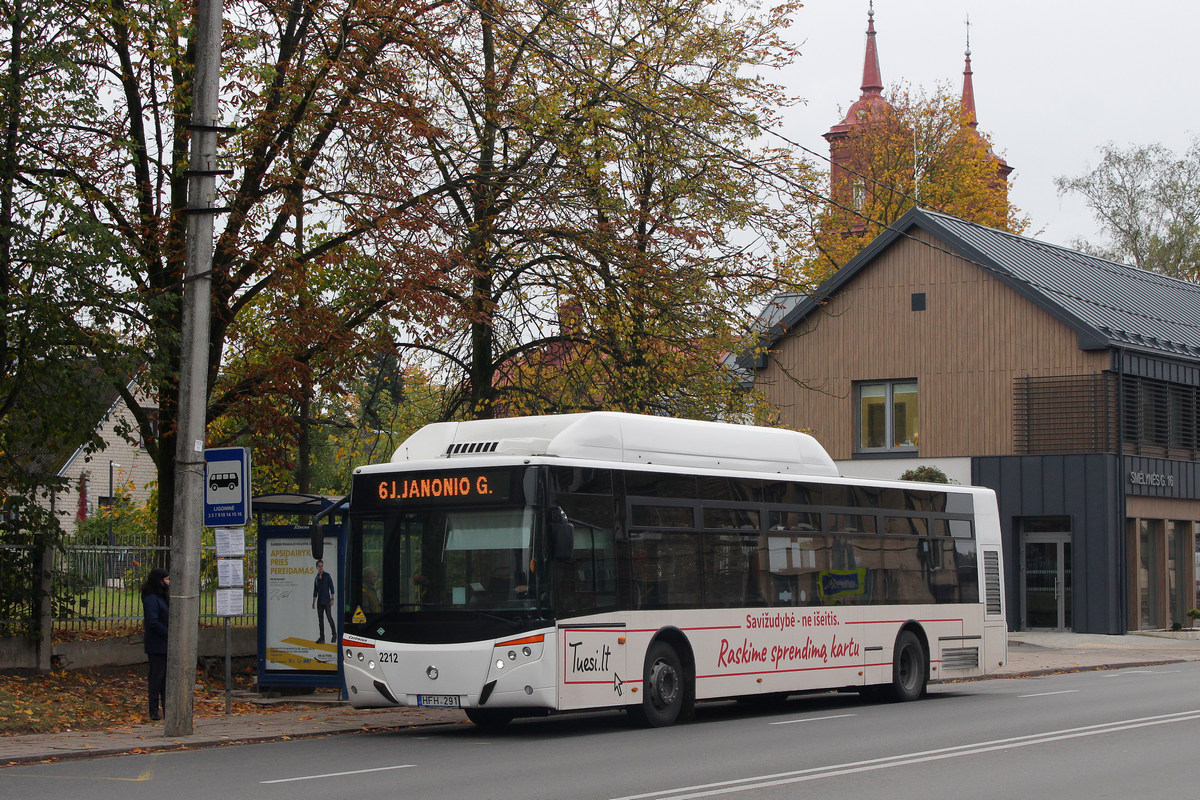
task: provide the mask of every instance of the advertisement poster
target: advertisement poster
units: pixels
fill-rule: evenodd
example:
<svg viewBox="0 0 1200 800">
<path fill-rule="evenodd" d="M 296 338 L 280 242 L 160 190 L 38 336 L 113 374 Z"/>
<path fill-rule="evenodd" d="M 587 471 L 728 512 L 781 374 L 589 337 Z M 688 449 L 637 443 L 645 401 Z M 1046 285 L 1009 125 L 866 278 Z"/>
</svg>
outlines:
<svg viewBox="0 0 1200 800">
<path fill-rule="evenodd" d="M 337 668 L 338 631 L 336 626 L 342 601 L 335 591 L 338 570 L 336 538 L 327 537 L 325 541 L 322 578 L 318 578 L 318 563 L 312 558 L 311 545 L 309 538 L 272 538 L 266 542 L 267 570 L 266 590 L 267 597 L 265 662 L 267 669 L 335 672 Z"/>
</svg>

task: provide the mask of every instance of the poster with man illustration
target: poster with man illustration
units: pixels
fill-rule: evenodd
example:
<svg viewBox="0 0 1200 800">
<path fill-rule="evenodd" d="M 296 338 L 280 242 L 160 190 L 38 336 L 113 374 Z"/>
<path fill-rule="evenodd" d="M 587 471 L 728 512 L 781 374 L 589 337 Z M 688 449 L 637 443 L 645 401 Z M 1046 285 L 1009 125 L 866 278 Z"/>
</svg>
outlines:
<svg viewBox="0 0 1200 800">
<path fill-rule="evenodd" d="M 313 557 L 309 538 L 271 538 L 266 544 L 266 603 L 265 662 L 269 670 L 336 672 L 341 598 L 338 584 L 337 543 L 335 537 L 326 537 L 323 558 L 319 564 Z"/>
</svg>

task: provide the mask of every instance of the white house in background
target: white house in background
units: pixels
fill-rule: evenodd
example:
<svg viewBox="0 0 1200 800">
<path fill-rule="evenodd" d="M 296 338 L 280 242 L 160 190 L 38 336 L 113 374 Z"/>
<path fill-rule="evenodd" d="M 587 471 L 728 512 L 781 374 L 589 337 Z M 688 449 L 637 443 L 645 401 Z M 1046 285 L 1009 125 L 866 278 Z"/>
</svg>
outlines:
<svg viewBox="0 0 1200 800">
<path fill-rule="evenodd" d="M 68 487 L 53 496 L 53 508 L 64 530 L 72 531 L 74 521 L 82 515 L 91 516 L 116 492 L 126 486 L 135 502 L 141 503 L 147 500 L 157 479 L 157 468 L 137 434 L 138 426 L 125 400 L 114 389 L 112 401 L 103 417 L 97 421 L 96 429 L 105 444 L 103 449 L 88 454 L 81 445 L 62 463 L 56 474 L 69 480 Z M 154 409 L 154 402 L 134 382 L 128 388 L 143 408 Z M 119 430 L 131 430 L 138 441 L 132 444 Z"/>
</svg>

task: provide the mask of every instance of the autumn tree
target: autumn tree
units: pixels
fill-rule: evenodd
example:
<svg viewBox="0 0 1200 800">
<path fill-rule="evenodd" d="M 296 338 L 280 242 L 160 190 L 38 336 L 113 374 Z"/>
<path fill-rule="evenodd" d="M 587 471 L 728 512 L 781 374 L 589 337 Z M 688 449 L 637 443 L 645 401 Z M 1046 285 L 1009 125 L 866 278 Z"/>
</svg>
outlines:
<svg viewBox="0 0 1200 800">
<path fill-rule="evenodd" d="M 213 272 L 209 385 L 213 394 L 212 415 L 219 416 L 244 399 L 305 381 L 317 354 L 354 346 L 363 321 L 392 310 L 438 261 L 416 238 L 428 226 L 424 200 L 440 186 L 425 185 L 409 160 L 408 140 L 425 132 L 422 81 L 415 68 L 423 51 L 439 48 L 453 19 L 433 13 L 438 4 L 311 3 L 226 2 L 223 59 L 223 163 L 232 173 L 221 180 Z M 186 200 L 185 156 L 188 149 L 193 48 L 188 6 L 135 1 L 87 7 L 88 32 L 72 57 L 84 66 L 84 89 L 105 101 L 90 108 L 52 107 L 54 135 L 37 154 L 36 165 L 57 175 L 73 213 L 89 230 L 79 249 L 106 238 L 117 243 L 98 251 L 112 256 L 89 280 L 121 288 L 121 322 L 145 359 L 141 377 L 159 402 L 156 415 L 135 408 L 145 446 L 159 468 L 159 535 L 168 536 L 173 512 L 174 460 Z M 251 346 L 250 334 L 275 333 L 276 359 L 228 376 L 218 369 L 233 354 Z M 301 299 L 288 315 L 260 315 L 258 328 L 235 327 L 242 312 L 275 290 Z M 314 231 L 301 241 L 296 224 L 303 217 Z"/>
<path fill-rule="evenodd" d="M 120 251 L 115 240 L 102 229 L 75 215 L 63 175 L 41 156 L 61 139 L 60 115 L 86 117 L 98 108 L 75 54 L 89 39 L 85 7 L 70 2 L 49 4 L 41 0 L 6 0 L 0 3 L 0 174 L 0 496 L 5 522 L 15 526 L 11 533 L 60 535 L 58 522 L 45 512 L 55 491 L 64 487 L 57 473 L 62 459 L 81 446 L 86 453 L 100 446 L 93 427 L 107 410 L 108 391 L 98 380 L 103 374 L 128 381 L 131 351 L 121 341 L 118 319 L 119 294 L 98 278 Z"/>
<path fill-rule="evenodd" d="M 209 376 L 211 430 L 227 437 L 258 435 L 280 454 L 295 452 L 298 474 L 315 424 L 336 423 L 336 398 L 366 376 L 372 355 L 399 350 L 447 368 L 430 382 L 448 388 L 441 416 L 497 414 L 497 409 L 612 407 L 710 415 L 723 407 L 731 382 L 719 363 L 746 308 L 780 281 L 773 255 L 794 220 L 784 212 L 804 168 L 748 143 L 784 98 L 761 74 L 791 55 L 779 36 L 791 7 L 762 12 L 735 4 L 716 9 L 695 0 L 346 3 L 233 2 L 224 3 L 222 158 L 213 271 Z M 138 416 L 141 438 L 159 470 L 159 534 L 166 538 L 173 514 L 174 462 L 192 62 L 189 6 L 124 0 L 82 12 L 72 58 L 81 65 L 76 92 L 104 102 L 47 105 L 49 135 L 24 167 L 53 175 L 78 235 L 72 245 L 97 260 L 84 274 L 94 297 L 107 286 L 112 299 L 83 303 L 77 316 L 129 340 L 142 361 L 141 379 L 157 398 L 157 413 L 142 411 L 121 379 L 113 381 Z M 519 372 L 554 343 L 577 343 L 558 405 L 527 401 L 541 389 Z M 588 324 L 567 335 L 552 322 L 557 307 L 574 302 Z M 677 405 L 660 401 L 690 393 L 700 397 Z"/>
<path fill-rule="evenodd" d="M 558 206 L 563 150 L 570 145 L 571 133 L 599 109 L 609 108 L 616 98 L 616 87 L 605 83 L 605 74 L 578 73 L 570 65 L 591 46 L 587 35 L 593 31 L 587 2 L 522 2 L 456 7 L 460 29 L 446 50 L 430 56 L 428 66 L 434 94 L 446 99 L 430 118 L 431 127 L 421 143 L 433 179 L 455 182 L 438 203 L 440 248 L 446 255 L 446 270 L 431 288 L 450 300 L 446 318 L 408 327 L 407 351 L 428 353 L 442 364 L 441 381 L 454 389 L 447 397 L 446 416 L 490 417 L 497 413 L 497 394 L 507 387 L 497 378 L 502 366 L 538 349 L 548 336 L 542 323 L 556 296 L 553 267 L 542 252 L 537 231 L 563 222 Z"/>
<path fill-rule="evenodd" d="M 72 451 L 93 452 L 102 445 L 93 427 L 108 409 L 104 374 L 128 376 L 128 349 L 122 345 L 114 319 L 116 294 L 102 281 L 94 281 L 114 252 L 112 238 L 75 216 L 61 175 L 39 155 L 62 135 L 55 123 L 56 114 L 86 116 L 98 102 L 88 89 L 76 52 L 89 35 L 83 5 L 35 0 L 0 0 L 0 371 L 0 544 L 0 575 L 5 576 L 0 594 L 0 635 L 49 636 L 38 621 L 49 620 L 54 597 L 42 587 L 46 551 L 59 545 L 66 532 L 61 522 L 76 510 L 55 507 L 54 496 L 67 485 L 57 472 Z"/>
<path fill-rule="evenodd" d="M 992 152 L 988 138 L 968 124 L 971 120 L 959 100 L 944 87 L 927 97 L 902 87 L 892 89 L 883 102 L 872 106 L 848 135 L 847 148 L 856 155 L 843 179 L 849 186 L 832 186 L 830 194 L 840 202 L 820 204 L 809 211 L 813 226 L 813 257 L 811 267 L 814 279 L 819 280 L 846 263 L 884 229 L 915 204 L 988 226 L 1020 233 L 1027 223 L 1008 199 L 1008 189 L 1000 171 L 1000 159 Z"/>
<path fill-rule="evenodd" d="M 750 299 L 770 291 L 780 279 L 768 247 L 752 248 L 747 243 L 777 243 L 793 219 L 768 202 L 770 191 L 792 193 L 804 169 L 780 154 L 746 144 L 770 124 L 785 97 L 760 74 L 792 55 L 779 36 L 791 7 L 783 6 L 758 16 L 740 5 L 718 12 L 704 2 L 617 0 L 597 3 L 510 4 L 493 16 L 483 9 L 476 23 L 480 35 L 461 39 L 459 59 L 438 73 L 455 102 L 447 104 L 427 148 L 444 176 L 471 176 L 443 200 L 447 250 L 458 264 L 443 285 L 463 323 L 442 336 L 414 338 L 412 345 L 437 353 L 458 373 L 455 408 L 471 416 L 604 408 L 713 416 L 741 398 L 721 363 Z"/>
<path fill-rule="evenodd" d="M 368 366 L 361 379 L 350 386 L 350 391 L 328 399 L 327 417 L 337 420 L 345 420 L 345 424 L 324 426 L 318 448 L 323 448 L 325 457 L 320 460 L 324 473 L 324 484 L 332 492 L 348 492 L 353 468 L 364 464 L 388 460 L 399 445 L 410 435 L 426 424 L 440 420 L 445 404 L 442 387 L 432 382 L 422 370 L 413 366 L 402 366 L 391 353 L 384 353 Z"/>
<path fill-rule="evenodd" d="M 566 156 L 572 199 L 567 205 L 580 221 L 570 235 L 553 237 L 548 244 L 559 258 L 562 291 L 569 292 L 563 324 L 571 341 L 553 348 L 545 377 L 524 383 L 526 399 L 549 388 L 564 390 L 568 408 L 604 408 L 679 416 L 756 418 L 755 397 L 738 387 L 721 356 L 741 348 L 742 318 L 759 297 L 776 290 L 788 278 L 770 248 L 747 248 L 747 239 L 778 244 L 785 241 L 794 220 L 785 203 L 770 202 L 798 194 L 813 177 L 784 151 L 742 146 L 777 120 L 775 113 L 787 100 L 766 81 L 744 79 L 745 67 L 784 63 L 791 53 L 776 38 L 781 21 L 769 15 L 733 25 L 697 4 L 677 6 L 672 24 L 640 37 L 623 51 L 630 60 L 654 65 L 631 90 L 636 100 L 590 121 Z"/>
<path fill-rule="evenodd" d="M 1096 168 L 1075 177 L 1058 177 L 1055 182 L 1060 195 L 1071 193 L 1081 195 L 1089 206 L 1106 239 L 1102 242 L 1075 241 L 1078 248 L 1106 258 L 1127 263 L 1142 269 L 1194 281 L 1200 279 L 1200 136 L 1196 136 L 1182 157 L 1161 144 L 1119 148 L 1111 142 L 1100 149 L 1102 157 Z"/>
<path fill-rule="evenodd" d="M 339 349 L 336 355 L 317 353 L 309 362 L 316 390 L 303 406 L 300 383 L 293 380 L 293 370 L 266 367 L 272 358 L 289 359 L 288 342 L 257 341 L 226 364 L 225 379 L 248 374 L 262 375 L 262 392 L 243 397 L 212 423 L 210 435 L 249 446 L 254 452 L 256 491 L 340 494 L 349 491 L 349 478 L 354 467 L 388 458 L 402 440 L 423 425 L 443 419 L 445 402 L 440 390 L 419 367 L 402 363 L 389 336 L 377 325 L 373 337 L 361 332 L 353 349 Z M 299 482 L 297 467 L 305 448 L 311 463 L 306 483 Z M 308 436 L 299 436 L 301 414 L 310 422 Z M 262 317 L 244 312 L 244 323 L 252 325 Z"/>
</svg>

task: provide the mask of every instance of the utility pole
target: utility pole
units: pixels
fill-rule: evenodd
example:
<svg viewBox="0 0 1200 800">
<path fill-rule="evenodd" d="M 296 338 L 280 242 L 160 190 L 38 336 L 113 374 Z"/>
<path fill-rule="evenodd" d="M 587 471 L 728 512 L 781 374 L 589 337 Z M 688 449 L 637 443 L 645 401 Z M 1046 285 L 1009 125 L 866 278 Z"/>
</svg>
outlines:
<svg viewBox="0 0 1200 800">
<path fill-rule="evenodd" d="M 214 223 L 216 191 L 216 164 L 217 136 L 220 131 L 218 101 L 222 13 L 221 0 L 198 0 L 196 24 L 196 61 L 194 66 L 188 178 L 188 195 L 181 364 L 179 379 L 179 416 L 177 436 L 175 498 L 171 558 L 172 575 L 169 622 L 167 685 L 165 704 L 165 736 L 172 737 L 192 734 L 193 726 L 195 671 L 198 649 L 201 531 L 203 517 L 204 461 L 210 328 L 210 300 Z"/>
</svg>

